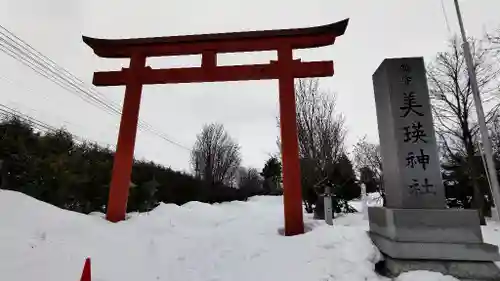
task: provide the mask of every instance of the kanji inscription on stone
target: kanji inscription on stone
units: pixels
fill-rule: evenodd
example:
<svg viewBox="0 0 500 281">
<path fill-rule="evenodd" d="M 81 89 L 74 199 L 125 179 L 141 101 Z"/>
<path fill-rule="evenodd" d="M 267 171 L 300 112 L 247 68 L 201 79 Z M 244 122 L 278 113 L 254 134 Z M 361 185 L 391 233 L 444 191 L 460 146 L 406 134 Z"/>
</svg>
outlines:
<svg viewBox="0 0 500 281">
<path fill-rule="evenodd" d="M 423 58 L 402 58 L 400 59 L 386 59 L 379 67 L 373 76 L 381 150 L 384 170 L 384 186 L 386 190 L 387 207 L 394 208 L 445 208 L 444 191 L 439 166 L 438 155 L 427 83 Z"/>
</svg>

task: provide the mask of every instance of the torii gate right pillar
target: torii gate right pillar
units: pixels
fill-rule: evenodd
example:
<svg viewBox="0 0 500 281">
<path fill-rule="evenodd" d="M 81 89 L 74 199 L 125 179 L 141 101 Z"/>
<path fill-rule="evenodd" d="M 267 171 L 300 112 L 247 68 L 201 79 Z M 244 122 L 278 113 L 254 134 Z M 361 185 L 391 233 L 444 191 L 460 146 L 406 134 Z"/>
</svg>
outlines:
<svg viewBox="0 0 500 281">
<path fill-rule="evenodd" d="M 283 171 L 284 199 L 285 235 L 290 236 L 304 233 L 303 215 L 302 206 L 302 195 L 298 137 L 297 135 L 296 108 L 293 69 L 293 49 L 289 48 L 282 48 L 278 50 L 278 66 L 280 70 L 279 85 L 279 98 L 280 120 L 282 161 Z"/>
</svg>

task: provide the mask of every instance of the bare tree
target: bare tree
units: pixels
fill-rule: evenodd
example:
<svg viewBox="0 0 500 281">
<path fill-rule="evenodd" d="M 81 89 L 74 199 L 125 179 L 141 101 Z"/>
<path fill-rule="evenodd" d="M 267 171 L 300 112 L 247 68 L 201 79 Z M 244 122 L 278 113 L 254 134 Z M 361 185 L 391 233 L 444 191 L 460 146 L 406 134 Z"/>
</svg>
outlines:
<svg viewBox="0 0 500 281">
<path fill-rule="evenodd" d="M 491 49 L 496 51 L 497 53 L 495 54 L 500 54 L 500 27 L 497 28 L 497 29 L 490 33 L 487 33 L 486 36 L 488 40 L 491 45 Z"/>
<path fill-rule="evenodd" d="M 295 83 L 297 130 L 299 145 L 299 155 L 301 163 L 301 168 L 302 184 L 304 191 L 304 201 L 306 204 L 306 209 L 311 210 L 310 204 L 317 196 L 314 188 L 318 183 L 323 181 L 332 174 L 336 163 L 345 152 L 344 145 L 346 132 L 344 124 L 344 117 L 336 112 L 336 99 L 334 94 L 324 91 L 319 88 L 319 79 L 300 79 Z"/>
<path fill-rule="evenodd" d="M 492 142 L 492 145 L 494 153 L 499 154 L 500 154 L 500 116 L 496 116 L 489 125 L 490 125 L 490 134 Z"/>
<path fill-rule="evenodd" d="M 428 67 L 428 74 L 429 86 L 436 125 L 436 130 L 443 154 L 447 157 L 455 157 L 459 155 L 465 156 L 470 182 L 474 192 L 473 207 L 483 211 L 484 197 L 478 184 L 478 171 L 474 164 L 474 156 L 477 152 L 478 126 L 476 122 L 473 97 L 463 51 L 457 37 L 449 41 L 449 50 L 438 54 L 434 61 Z M 477 40 L 471 40 L 474 63 L 474 70 L 476 74 L 479 88 L 486 108 L 491 108 L 493 94 L 498 88 L 498 77 L 499 71 L 497 65 L 491 61 L 491 52 L 487 49 Z M 496 110 L 496 106 L 487 113 L 488 122 Z"/>
<path fill-rule="evenodd" d="M 336 95 L 320 90 L 318 79 L 299 79 L 295 86 L 297 106 L 297 125 L 299 144 L 299 152 L 302 159 L 314 160 L 313 161 L 316 168 L 326 173 L 330 172 L 333 165 L 339 158 L 344 151 L 344 144 L 346 132 L 344 125 L 344 118 L 341 114 L 336 114 Z"/>
<path fill-rule="evenodd" d="M 248 168 L 240 167 L 238 170 L 237 180 L 237 184 L 238 188 L 245 191 L 250 194 L 256 194 L 262 191 L 263 185 L 263 179 L 257 169 L 253 168 Z"/>
<path fill-rule="evenodd" d="M 354 160 L 357 170 L 364 167 L 368 167 L 375 173 L 378 178 L 382 178 L 382 159 L 380 149 L 380 145 L 367 141 L 365 136 L 359 140 L 353 148 Z"/>
<path fill-rule="evenodd" d="M 222 124 L 210 124 L 204 126 L 201 133 L 197 135 L 197 140 L 191 152 L 191 164 L 196 176 L 200 177 L 210 184 L 222 183 L 230 185 L 234 184 L 236 174 L 241 162 L 240 148 L 236 142 L 226 133 Z"/>
<path fill-rule="evenodd" d="M 382 165 L 382 160 L 380 148 L 379 144 L 372 143 L 366 140 L 366 136 L 359 140 L 353 147 L 354 163 L 357 170 L 361 173 L 365 169 L 369 169 L 373 174 L 374 179 L 377 185 L 377 192 L 379 192 L 383 201 L 384 206 L 385 204 L 385 189 L 384 191 L 382 176 L 383 178 Z M 362 183 L 363 181 L 362 177 L 361 179 Z"/>
</svg>

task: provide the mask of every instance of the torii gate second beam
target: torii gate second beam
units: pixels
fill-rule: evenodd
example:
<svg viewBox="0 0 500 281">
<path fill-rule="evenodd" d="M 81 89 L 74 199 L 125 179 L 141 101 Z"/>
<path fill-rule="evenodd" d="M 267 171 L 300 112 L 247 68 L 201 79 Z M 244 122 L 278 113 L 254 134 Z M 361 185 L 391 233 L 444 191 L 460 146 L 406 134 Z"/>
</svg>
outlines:
<svg viewBox="0 0 500 281">
<path fill-rule="evenodd" d="M 139 112 L 141 95 L 143 85 L 157 84 L 234 81 L 272 79 L 279 79 L 280 127 L 281 131 L 284 195 L 285 235 L 294 235 L 304 233 L 299 154 L 296 119 L 296 110 L 294 86 L 294 78 L 333 76 L 333 61 L 307 62 L 293 59 L 293 50 L 320 47 L 334 44 L 336 37 L 343 35 L 348 23 L 347 19 L 339 22 L 323 26 L 309 28 L 195 35 L 133 39 L 97 39 L 83 36 L 83 40 L 99 57 L 110 58 L 130 58 L 130 67 L 117 71 L 95 72 L 93 82 L 95 86 L 114 86 L 125 85 L 126 88 L 107 209 L 107 219 L 113 222 L 122 221 L 125 217 Z M 233 52 L 270 51 L 277 51 L 278 59 L 267 64 L 262 64 L 227 66 L 217 66 L 217 54 Z M 189 55 L 201 54 L 201 67 L 191 67 L 171 69 L 154 69 L 146 65 L 146 57 Z"/>
</svg>

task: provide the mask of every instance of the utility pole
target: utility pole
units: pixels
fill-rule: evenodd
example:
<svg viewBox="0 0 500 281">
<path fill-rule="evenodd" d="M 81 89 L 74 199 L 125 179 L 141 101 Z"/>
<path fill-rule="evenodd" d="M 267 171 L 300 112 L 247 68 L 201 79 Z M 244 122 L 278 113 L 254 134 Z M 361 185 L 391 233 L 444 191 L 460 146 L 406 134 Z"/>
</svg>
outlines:
<svg viewBox="0 0 500 281">
<path fill-rule="evenodd" d="M 474 65 L 469 43 L 466 36 L 463 22 L 458 0 L 454 0 L 454 2 L 460 28 L 462 40 L 463 41 L 462 45 L 469 75 L 469 80 L 474 99 L 475 106 L 479 124 L 482 143 L 486 161 L 486 165 L 491 185 L 491 189 L 498 217 L 500 217 L 500 190 L 493 157 L 493 151 L 489 136 L 488 130 L 486 126 L 485 116 L 480 95 L 475 72 Z"/>
</svg>

